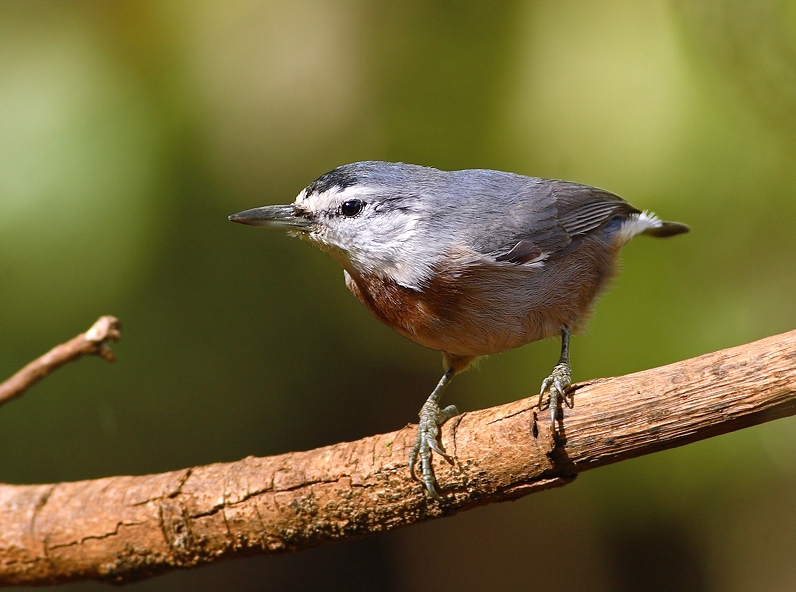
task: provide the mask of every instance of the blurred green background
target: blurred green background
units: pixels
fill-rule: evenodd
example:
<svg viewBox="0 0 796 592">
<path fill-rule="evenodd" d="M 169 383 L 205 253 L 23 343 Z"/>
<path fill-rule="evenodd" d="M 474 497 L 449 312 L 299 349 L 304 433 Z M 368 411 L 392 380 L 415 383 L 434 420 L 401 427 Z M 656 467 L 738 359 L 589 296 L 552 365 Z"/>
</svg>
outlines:
<svg viewBox="0 0 796 592">
<path fill-rule="evenodd" d="M 480 167 L 577 181 L 614 190 L 637 206 L 692 225 L 693 234 L 670 241 L 636 240 L 623 251 L 623 276 L 599 303 L 588 333 L 573 340 L 574 380 L 641 370 L 796 328 L 796 2 L 775 0 L 458 2 L 298 0 L 294 1 L 1 1 L 0 6 L 0 376 L 8 375 L 52 346 L 88 328 L 100 314 L 115 314 L 125 322 L 116 365 L 92 358 L 64 368 L 0 412 L 0 481 L 30 483 L 146 473 L 314 447 L 399 428 L 412 421 L 442 371 L 438 354 L 411 343 L 378 322 L 347 292 L 337 263 L 301 241 L 228 223 L 226 215 L 249 207 L 290 201 L 311 180 L 337 165 L 367 159 L 402 161 L 450 169 Z M 682 590 L 792 590 L 796 574 L 796 419 L 787 419 L 587 473 L 567 487 L 363 540 L 327 546 L 294 556 L 252 558 L 169 575 L 131 586 L 130 590 Z M 445 398 L 467 411 L 531 395 L 557 359 L 559 345 L 551 340 L 492 357 L 455 381 Z M 104 590 L 104 584 L 66 585 L 69 590 Z"/>
</svg>

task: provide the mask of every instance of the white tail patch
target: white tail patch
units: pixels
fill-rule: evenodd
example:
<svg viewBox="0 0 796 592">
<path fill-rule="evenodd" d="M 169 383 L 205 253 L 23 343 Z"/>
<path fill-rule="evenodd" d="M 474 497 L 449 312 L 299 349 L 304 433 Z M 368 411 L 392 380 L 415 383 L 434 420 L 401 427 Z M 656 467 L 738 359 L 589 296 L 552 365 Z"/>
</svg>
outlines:
<svg viewBox="0 0 796 592">
<path fill-rule="evenodd" d="M 660 228 L 663 224 L 661 220 L 653 213 L 646 210 L 639 214 L 631 214 L 622 224 L 617 234 L 615 239 L 620 246 L 625 244 L 637 235 L 654 228 Z"/>
</svg>

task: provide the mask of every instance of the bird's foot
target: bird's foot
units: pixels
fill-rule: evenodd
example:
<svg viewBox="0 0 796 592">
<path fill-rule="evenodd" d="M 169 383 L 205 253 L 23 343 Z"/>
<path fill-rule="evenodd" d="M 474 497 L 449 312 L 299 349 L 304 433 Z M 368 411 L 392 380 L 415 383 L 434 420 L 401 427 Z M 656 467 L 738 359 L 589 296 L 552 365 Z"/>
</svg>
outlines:
<svg viewBox="0 0 796 592">
<path fill-rule="evenodd" d="M 566 392 L 571 384 L 571 369 L 568 363 L 564 362 L 559 362 L 554 368 L 550 376 L 544 379 L 541 386 L 538 405 L 541 411 L 543 398 L 546 391 L 550 392 L 550 399 L 549 406 L 551 422 L 551 432 L 555 435 L 555 423 L 558 407 L 559 397 L 570 409 L 574 405 L 566 398 Z"/>
<path fill-rule="evenodd" d="M 439 427 L 450 418 L 459 414 L 458 410 L 453 404 L 441 409 L 436 402 L 429 400 L 423 406 L 419 414 L 420 419 L 416 439 L 409 456 L 409 469 L 413 479 L 422 481 L 428 494 L 436 500 L 441 502 L 442 500 L 436 489 L 436 479 L 433 471 L 432 460 L 432 451 L 437 453 L 450 463 L 454 462 L 452 457 L 442 450 L 438 442 Z M 420 471 L 421 475 L 419 479 L 415 472 L 418 458 L 420 459 Z"/>
</svg>

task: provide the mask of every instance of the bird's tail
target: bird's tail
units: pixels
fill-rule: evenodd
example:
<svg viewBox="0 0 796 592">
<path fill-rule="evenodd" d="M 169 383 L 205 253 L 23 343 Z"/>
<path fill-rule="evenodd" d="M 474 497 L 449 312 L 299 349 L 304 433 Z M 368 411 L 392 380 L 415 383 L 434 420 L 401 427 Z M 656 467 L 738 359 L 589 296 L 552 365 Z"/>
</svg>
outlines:
<svg viewBox="0 0 796 592">
<path fill-rule="evenodd" d="M 621 245 L 625 244 L 631 240 L 634 236 L 641 234 L 662 238 L 673 236 L 688 232 L 690 229 L 687 225 L 676 222 L 663 221 L 651 212 L 645 211 L 640 213 L 634 213 L 627 217 L 622 224 L 617 234 L 616 241 Z"/>
<path fill-rule="evenodd" d="M 659 238 L 665 238 L 689 232 L 691 228 L 687 225 L 682 223 L 669 221 L 661 221 L 659 226 L 650 227 L 644 230 L 642 234 Z"/>
</svg>

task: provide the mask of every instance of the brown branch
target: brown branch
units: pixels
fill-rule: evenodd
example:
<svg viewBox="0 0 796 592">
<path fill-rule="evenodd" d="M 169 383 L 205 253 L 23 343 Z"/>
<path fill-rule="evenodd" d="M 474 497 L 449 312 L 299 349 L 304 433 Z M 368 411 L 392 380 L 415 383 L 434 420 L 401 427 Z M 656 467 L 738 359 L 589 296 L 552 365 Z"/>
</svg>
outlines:
<svg viewBox="0 0 796 592">
<path fill-rule="evenodd" d="M 57 346 L 39 358 L 30 363 L 0 385 L 0 406 L 19 396 L 42 379 L 68 362 L 75 361 L 86 355 L 98 355 L 109 361 L 114 361 L 115 357 L 107 342 L 119 341 L 120 337 L 120 322 L 113 316 L 101 316 L 87 332 L 79 335 L 67 342 Z"/>
<path fill-rule="evenodd" d="M 392 433 L 313 450 L 201 467 L 157 475 L 113 477 L 91 481 L 30 486 L 0 485 L 0 584 L 42 584 L 89 578 L 123 583 L 179 567 L 188 567 L 248 554 L 293 552 L 329 542 L 385 531 L 497 501 L 507 500 L 570 482 L 578 472 L 783 417 L 796 414 L 796 330 L 786 334 L 631 375 L 581 383 L 574 388 L 575 409 L 566 410 L 558 443 L 552 450 L 548 423 L 533 405 L 535 398 L 457 416 L 443 427 L 442 443 L 457 462 L 452 466 L 436 458 L 435 467 L 445 501 L 441 505 L 425 497 L 421 486 L 408 477 L 407 452 L 414 439 L 414 425 Z"/>
</svg>

